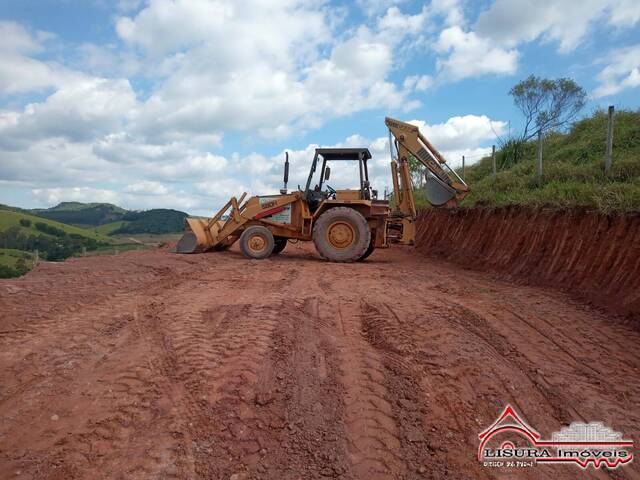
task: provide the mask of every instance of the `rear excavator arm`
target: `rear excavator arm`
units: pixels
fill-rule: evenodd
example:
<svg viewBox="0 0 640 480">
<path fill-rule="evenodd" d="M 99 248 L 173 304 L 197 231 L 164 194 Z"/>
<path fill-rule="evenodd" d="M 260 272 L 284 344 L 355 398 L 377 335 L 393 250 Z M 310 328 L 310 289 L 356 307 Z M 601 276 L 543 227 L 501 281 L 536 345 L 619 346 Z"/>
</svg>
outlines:
<svg viewBox="0 0 640 480">
<path fill-rule="evenodd" d="M 417 214 L 415 204 L 409 166 L 409 155 L 413 156 L 428 169 L 426 188 L 427 198 L 434 206 L 454 206 L 465 197 L 469 190 L 468 186 L 446 162 L 444 158 L 440 153 L 419 131 L 418 127 L 386 116 L 385 123 L 389 130 L 389 140 L 391 155 L 391 167 L 395 204 L 395 209 L 393 213 L 399 234 L 396 239 L 397 243 L 408 244 L 413 244 L 415 237 L 414 221 Z M 394 149 L 398 154 L 394 156 Z"/>
</svg>

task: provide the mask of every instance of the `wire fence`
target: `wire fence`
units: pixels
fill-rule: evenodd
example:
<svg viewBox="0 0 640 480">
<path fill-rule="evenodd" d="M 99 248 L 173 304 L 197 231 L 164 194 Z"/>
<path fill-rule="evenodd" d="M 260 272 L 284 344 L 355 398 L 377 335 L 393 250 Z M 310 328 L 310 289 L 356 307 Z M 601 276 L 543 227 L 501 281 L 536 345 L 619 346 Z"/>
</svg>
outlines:
<svg viewBox="0 0 640 480">
<path fill-rule="evenodd" d="M 615 109 L 613 105 L 608 106 L 608 120 L 604 168 L 605 176 L 610 173 L 613 163 L 613 146 L 614 124 Z M 536 181 L 541 184 L 543 173 L 543 132 L 539 129 L 537 133 L 536 158 Z M 466 165 L 469 160 L 486 158 L 487 154 L 477 154 L 475 155 L 462 155 L 461 172 L 462 179 L 466 181 Z M 492 173 L 495 180 L 497 176 L 496 151 L 496 146 L 492 144 L 491 151 Z"/>
</svg>

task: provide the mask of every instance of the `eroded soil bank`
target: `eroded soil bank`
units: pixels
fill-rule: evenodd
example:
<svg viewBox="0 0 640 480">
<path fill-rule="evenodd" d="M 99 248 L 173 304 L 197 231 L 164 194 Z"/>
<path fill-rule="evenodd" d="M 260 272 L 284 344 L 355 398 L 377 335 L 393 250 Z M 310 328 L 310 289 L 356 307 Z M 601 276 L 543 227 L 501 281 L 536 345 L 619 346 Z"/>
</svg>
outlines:
<svg viewBox="0 0 640 480">
<path fill-rule="evenodd" d="M 607 215 L 581 210 L 562 211 L 546 209 L 508 208 L 441 209 L 427 209 L 420 213 L 417 228 L 417 248 L 420 252 L 445 258 L 469 267 L 493 270 L 533 284 L 557 287 L 568 290 L 593 304 L 615 313 L 626 315 L 637 325 L 640 318 L 640 214 Z"/>
</svg>

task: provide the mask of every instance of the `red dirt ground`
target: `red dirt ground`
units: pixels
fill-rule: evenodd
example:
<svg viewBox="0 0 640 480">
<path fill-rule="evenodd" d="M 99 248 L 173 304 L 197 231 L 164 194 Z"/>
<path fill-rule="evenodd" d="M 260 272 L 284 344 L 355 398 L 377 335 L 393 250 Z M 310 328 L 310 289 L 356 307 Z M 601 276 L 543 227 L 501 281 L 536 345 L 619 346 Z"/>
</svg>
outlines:
<svg viewBox="0 0 640 480">
<path fill-rule="evenodd" d="M 186 257 L 159 251 L 131 251 L 117 256 L 74 259 L 62 264 L 44 263 L 23 278 L 0 281 L 0 479 L 300 479 L 333 478 L 349 479 L 602 478 L 640 478 L 638 462 L 614 472 L 583 472 L 572 466 L 543 466 L 507 471 L 483 467 L 476 458 L 479 433 L 491 424 L 508 402 L 546 437 L 573 421 L 601 421 L 637 441 L 640 427 L 640 334 L 629 326 L 553 290 L 522 286 L 397 247 L 377 252 L 365 263 L 335 264 L 320 261 L 309 245 L 290 244 L 282 255 L 262 261 L 250 261 L 234 250 Z"/>
<path fill-rule="evenodd" d="M 571 292 L 590 303 L 626 316 L 640 328 L 640 213 L 603 215 L 599 212 L 580 210 L 528 209 L 519 207 L 489 208 L 431 209 L 423 210 L 417 221 L 419 251 L 455 261 L 463 265 L 498 272 L 511 278 L 521 279 L 530 284 L 558 287 Z"/>
</svg>

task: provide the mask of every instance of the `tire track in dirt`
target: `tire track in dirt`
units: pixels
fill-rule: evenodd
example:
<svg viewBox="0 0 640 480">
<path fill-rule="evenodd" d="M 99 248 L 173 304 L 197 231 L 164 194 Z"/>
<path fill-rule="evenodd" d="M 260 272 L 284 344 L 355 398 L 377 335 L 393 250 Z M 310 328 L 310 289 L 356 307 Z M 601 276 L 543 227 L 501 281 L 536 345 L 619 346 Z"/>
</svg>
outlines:
<svg viewBox="0 0 640 480">
<path fill-rule="evenodd" d="M 386 386 L 385 369 L 378 353 L 369 346 L 361 334 L 362 309 L 359 303 L 353 302 L 341 301 L 338 309 L 339 327 L 343 334 L 344 345 L 341 350 L 343 363 L 343 381 L 345 388 L 345 419 L 350 457 L 352 464 L 352 473 L 355 478 L 395 478 L 406 473 L 406 466 L 399 454 L 401 443 L 397 425 L 393 417 L 393 409 L 390 396 Z"/>
<path fill-rule="evenodd" d="M 246 260 L 234 251 L 195 257 L 168 257 L 152 268 L 161 256 L 141 254 L 137 261 L 144 275 L 133 274 L 130 281 L 111 278 L 100 295 L 65 293 L 61 300 L 73 304 L 70 310 L 43 296 L 34 297 L 37 315 L 19 314 L 14 321 L 0 315 L 5 340 L 0 339 L 0 400 L 0 478 L 15 476 L 15 470 L 36 478 L 284 479 L 341 479 L 496 478 L 508 473 L 482 467 L 475 458 L 478 436 L 508 401 L 545 435 L 578 418 L 604 421 L 631 436 L 637 429 L 638 357 L 619 348 L 635 346 L 633 334 L 617 335 L 606 317 L 572 304 L 563 304 L 564 296 L 502 283 L 393 249 L 375 254 L 369 262 L 344 266 L 318 262 L 304 246 L 292 246 L 284 255 L 260 262 Z M 518 470 L 518 478 L 576 478 L 574 467 Z M 570 342 L 571 334 L 595 329 L 615 340 L 616 350 L 585 337 Z M 614 473 L 597 472 L 595 477 L 637 477 L 634 465 Z M 111 273 L 125 269 L 116 256 L 108 262 Z M 598 378 L 598 370 L 618 369 L 606 378 Z M 20 303 L 12 292 L 11 309 L 19 312 Z M 565 411 L 555 412 L 558 403 L 566 404 Z"/>
<path fill-rule="evenodd" d="M 153 295 L 163 296 L 165 290 L 179 284 L 188 274 L 148 267 L 159 275 L 150 278 L 144 277 L 142 284 L 130 284 L 127 292 L 118 291 L 96 295 L 99 301 L 90 305 L 73 304 L 73 308 L 60 308 L 54 305 L 54 315 L 37 315 L 29 319 L 31 338 L 23 336 L 5 345 L 19 361 L 5 364 L 1 406 L 18 414 L 3 421 L 2 432 L 9 435 L 18 426 L 20 417 L 31 416 L 39 420 L 29 433 L 32 438 L 31 449 L 42 453 L 33 460 L 21 453 L 6 458 L 6 466 L 17 465 L 18 469 L 37 472 L 54 471 L 67 478 L 75 478 L 81 470 L 86 475 L 102 475 L 146 478 L 159 475 L 171 479 L 176 473 L 170 465 L 172 442 L 159 436 L 144 437 L 140 432 L 151 432 L 161 428 L 153 405 L 162 394 L 162 384 L 157 368 L 162 362 L 146 334 L 149 329 L 148 321 L 141 312 L 148 309 L 140 294 L 141 289 L 153 300 Z M 20 346 L 32 344 L 35 337 L 40 348 L 20 361 Z M 61 422 L 72 425 L 66 432 L 61 429 Z M 115 282 L 117 289 L 128 282 Z"/>
<path fill-rule="evenodd" d="M 172 397 L 172 406 L 175 410 L 173 430 L 180 433 L 180 447 L 184 454 L 183 463 L 190 466 L 193 476 L 204 478 L 224 478 L 243 470 L 243 459 L 261 451 L 261 439 L 256 430 L 257 415 L 254 411 L 255 388 L 264 358 L 270 346 L 272 333 L 276 325 L 275 313 L 281 300 L 277 295 L 265 298 L 266 305 L 223 304 L 217 296 L 208 295 L 208 285 L 201 282 L 187 282 L 162 301 L 167 307 L 158 315 L 159 333 L 164 350 L 169 360 L 168 373 L 175 393 Z M 233 288 L 233 279 L 229 279 L 228 288 Z"/>
</svg>

